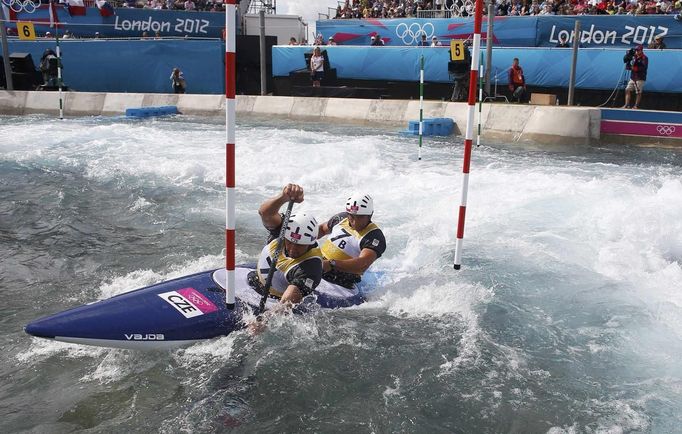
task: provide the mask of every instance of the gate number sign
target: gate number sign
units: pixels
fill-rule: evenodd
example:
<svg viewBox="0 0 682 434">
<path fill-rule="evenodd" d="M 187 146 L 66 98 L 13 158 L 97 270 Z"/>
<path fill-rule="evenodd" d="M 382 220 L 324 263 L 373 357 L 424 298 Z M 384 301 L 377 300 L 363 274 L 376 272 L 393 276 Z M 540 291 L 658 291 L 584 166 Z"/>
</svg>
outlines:
<svg viewBox="0 0 682 434">
<path fill-rule="evenodd" d="M 34 26 L 32 22 L 17 22 L 18 37 L 22 40 L 35 40 L 36 38 Z"/>
<path fill-rule="evenodd" d="M 465 60 L 464 42 L 461 40 L 451 40 L 450 45 L 451 59 L 452 61 L 461 60 Z"/>
</svg>

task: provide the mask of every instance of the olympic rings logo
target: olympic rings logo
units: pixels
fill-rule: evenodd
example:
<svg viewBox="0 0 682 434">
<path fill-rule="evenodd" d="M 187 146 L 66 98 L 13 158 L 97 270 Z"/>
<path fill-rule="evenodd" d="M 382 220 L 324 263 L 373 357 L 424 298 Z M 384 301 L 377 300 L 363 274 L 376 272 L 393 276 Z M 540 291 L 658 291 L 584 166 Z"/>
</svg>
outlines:
<svg viewBox="0 0 682 434">
<path fill-rule="evenodd" d="M 422 34 L 426 35 L 428 41 L 434 34 L 435 30 L 433 24 L 429 22 L 425 23 L 422 27 L 419 23 L 413 22 L 409 26 L 405 23 L 400 23 L 396 28 L 396 36 L 401 39 L 405 45 L 413 45 L 420 39 Z"/>
<path fill-rule="evenodd" d="M 17 13 L 24 11 L 30 14 L 34 12 L 41 4 L 41 0 L 1 0 L 3 4 L 9 8 L 13 11 Z"/>
<path fill-rule="evenodd" d="M 671 125 L 657 125 L 656 129 L 659 134 L 662 135 L 669 136 L 673 134 L 676 130 L 676 127 Z"/>
<path fill-rule="evenodd" d="M 460 1 L 462 0 L 453 2 L 449 8 L 452 16 L 462 17 L 467 16 L 473 16 L 475 7 L 473 0 L 468 0 Z"/>
</svg>

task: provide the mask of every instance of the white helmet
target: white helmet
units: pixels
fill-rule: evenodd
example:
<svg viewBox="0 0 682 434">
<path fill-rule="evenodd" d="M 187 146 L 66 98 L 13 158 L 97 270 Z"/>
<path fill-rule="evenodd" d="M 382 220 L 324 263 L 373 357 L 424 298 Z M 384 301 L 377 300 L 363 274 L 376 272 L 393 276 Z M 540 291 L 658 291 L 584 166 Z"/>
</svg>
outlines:
<svg viewBox="0 0 682 434">
<path fill-rule="evenodd" d="M 371 196 L 367 194 L 354 193 L 347 199 L 346 204 L 346 210 L 349 214 L 358 215 L 372 215 L 374 211 L 373 204 L 373 200 Z"/>
<path fill-rule="evenodd" d="M 296 215 L 291 215 L 285 230 L 284 237 L 289 241 L 295 244 L 306 245 L 310 245 L 314 244 L 318 237 L 318 221 L 312 216 L 303 213 Z"/>
</svg>

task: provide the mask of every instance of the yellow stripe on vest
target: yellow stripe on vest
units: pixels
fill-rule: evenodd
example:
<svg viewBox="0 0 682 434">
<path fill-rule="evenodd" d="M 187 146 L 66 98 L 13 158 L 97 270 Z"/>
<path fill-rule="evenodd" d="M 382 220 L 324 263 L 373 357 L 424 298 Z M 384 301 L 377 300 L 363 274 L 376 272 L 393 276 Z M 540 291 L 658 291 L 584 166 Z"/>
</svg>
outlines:
<svg viewBox="0 0 682 434">
<path fill-rule="evenodd" d="M 320 247 L 314 247 L 298 258 L 292 258 L 285 256 L 283 248 L 276 263 L 276 270 L 286 275 L 292 268 L 308 259 L 316 257 L 321 259 L 322 255 Z M 270 258 L 272 258 L 277 248 L 277 240 L 275 239 L 269 243 L 268 248 L 270 254 Z M 270 295 L 280 298 L 284 294 L 271 286 L 269 290 Z M 266 283 L 267 275 L 263 275 L 257 266 L 257 271 L 260 282 L 264 285 Z"/>
<path fill-rule="evenodd" d="M 350 255 L 340 248 L 331 240 L 332 236 L 328 236 L 321 247 L 321 251 L 325 259 L 330 260 L 342 260 L 353 259 L 354 257 Z M 378 229 L 377 225 L 373 223 L 368 224 L 362 231 L 358 231 L 352 228 L 347 218 L 345 218 L 337 225 L 354 238 L 354 242 L 359 244 L 363 237 L 373 230 Z"/>
</svg>

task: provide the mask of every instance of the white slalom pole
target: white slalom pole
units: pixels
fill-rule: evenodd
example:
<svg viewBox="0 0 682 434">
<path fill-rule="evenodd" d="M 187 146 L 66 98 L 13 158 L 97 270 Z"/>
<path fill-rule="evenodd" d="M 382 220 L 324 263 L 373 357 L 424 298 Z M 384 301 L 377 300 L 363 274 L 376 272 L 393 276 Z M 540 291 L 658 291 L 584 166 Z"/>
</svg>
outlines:
<svg viewBox="0 0 682 434">
<path fill-rule="evenodd" d="M 471 66 L 468 99 L 467 124 L 464 146 L 462 186 L 461 197 L 458 220 L 457 235 L 454 265 L 454 269 L 459 270 L 461 266 L 462 246 L 464 231 L 464 226 L 466 211 L 472 143 L 473 135 L 473 128 L 476 97 L 476 92 L 480 54 L 481 29 L 483 4 L 482 0 L 476 0 L 475 10 L 474 33 L 472 52 L 472 62 Z"/>
<path fill-rule="evenodd" d="M 225 59 L 225 84 L 226 100 L 225 104 L 226 118 L 226 250 L 225 266 L 226 272 L 226 304 L 228 309 L 234 309 L 235 303 L 235 222 L 236 218 L 235 189 L 235 126 L 236 106 L 235 100 L 236 90 L 236 15 L 235 0 L 225 0 L 225 30 L 226 46 Z"/>
<path fill-rule="evenodd" d="M 483 98 L 483 66 L 479 64 L 479 92 L 478 111 L 477 134 L 477 147 L 481 146 L 480 145 L 481 131 L 482 106 Z"/>
</svg>

